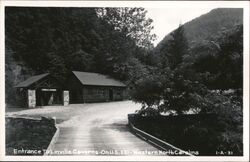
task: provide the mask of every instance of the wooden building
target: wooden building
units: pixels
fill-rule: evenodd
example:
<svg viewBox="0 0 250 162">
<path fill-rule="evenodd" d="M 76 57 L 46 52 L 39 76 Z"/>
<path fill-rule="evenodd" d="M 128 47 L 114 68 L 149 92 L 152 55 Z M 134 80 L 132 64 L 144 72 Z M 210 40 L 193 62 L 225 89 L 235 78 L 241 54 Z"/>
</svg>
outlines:
<svg viewBox="0 0 250 162">
<path fill-rule="evenodd" d="M 24 105 L 25 105 L 30 108 L 38 106 L 55 105 L 68 105 L 69 103 L 69 91 L 67 91 L 63 90 L 63 84 L 53 77 L 48 73 L 44 74 L 42 74 L 33 76 L 15 86 L 16 89 L 17 87 L 18 94 L 23 97 Z"/>
<path fill-rule="evenodd" d="M 24 105 L 31 108 L 39 106 L 54 105 L 67 105 L 70 103 L 100 102 L 111 101 L 115 101 L 122 100 L 126 98 L 126 85 L 119 81 L 102 74 L 85 72 L 73 71 L 69 77 L 67 77 L 67 83 L 62 83 L 50 75 L 49 73 L 37 75 L 31 77 L 15 86 L 17 89 L 18 94 L 22 97 L 22 101 L 24 101 Z M 67 90 L 64 89 L 65 86 Z"/>
<path fill-rule="evenodd" d="M 68 79 L 68 83 L 67 83 L 69 91 L 70 91 L 70 103 L 77 103 L 92 102 L 96 102 L 115 101 L 122 100 L 126 98 L 126 85 L 119 81 L 112 78 L 108 76 L 96 73 L 85 72 L 73 71 L 69 78 Z"/>
</svg>

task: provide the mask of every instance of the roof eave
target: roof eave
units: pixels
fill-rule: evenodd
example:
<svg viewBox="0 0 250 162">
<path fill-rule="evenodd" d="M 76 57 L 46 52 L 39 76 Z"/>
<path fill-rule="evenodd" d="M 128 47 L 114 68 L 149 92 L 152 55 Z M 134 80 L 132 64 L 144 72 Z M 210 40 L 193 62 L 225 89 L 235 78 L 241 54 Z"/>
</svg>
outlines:
<svg viewBox="0 0 250 162">
<path fill-rule="evenodd" d="M 81 82 L 83 86 L 96 86 L 109 87 L 124 87 L 124 88 L 128 86 L 124 85 L 95 85 L 89 84 L 85 84 Z"/>
</svg>

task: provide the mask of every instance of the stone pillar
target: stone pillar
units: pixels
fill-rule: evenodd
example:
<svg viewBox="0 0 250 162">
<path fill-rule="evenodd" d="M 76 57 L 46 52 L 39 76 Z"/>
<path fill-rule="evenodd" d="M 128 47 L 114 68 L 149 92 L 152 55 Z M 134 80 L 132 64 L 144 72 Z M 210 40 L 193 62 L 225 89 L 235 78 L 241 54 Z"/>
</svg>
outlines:
<svg viewBox="0 0 250 162">
<path fill-rule="evenodd" d="M 36 107 L 36 92 L 37 91 L 28 89 L 28 106 L 29 108 L 33 108 Z"/>
<path fill-rule="evenodd" d="M 69 105 L 69 91 L 63 91 L 63 105 L 65 106 Z"/>
</svg>

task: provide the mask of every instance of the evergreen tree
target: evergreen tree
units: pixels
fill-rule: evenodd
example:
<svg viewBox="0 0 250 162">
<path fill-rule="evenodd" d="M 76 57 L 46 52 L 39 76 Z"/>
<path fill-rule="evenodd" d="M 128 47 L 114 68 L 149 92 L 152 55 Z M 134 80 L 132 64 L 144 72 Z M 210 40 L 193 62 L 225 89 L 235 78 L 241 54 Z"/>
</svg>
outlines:
<svg viewBox="0 0 250 162">
<path fill-rule="evenodd" d="M 188 44 L 187 39 L 186 39 L 183 25 L 180 25 L 175 31 L 171 33 L 171 35 L 172 39 L 170 39 L 167 45 L 169 46 L 167 51 L 166 56 L 169 62 L 171 69 L 175 69 L 182 61 L 183 60 L 183 56 L 187 54 L 188 52 Z"/>
</svg>

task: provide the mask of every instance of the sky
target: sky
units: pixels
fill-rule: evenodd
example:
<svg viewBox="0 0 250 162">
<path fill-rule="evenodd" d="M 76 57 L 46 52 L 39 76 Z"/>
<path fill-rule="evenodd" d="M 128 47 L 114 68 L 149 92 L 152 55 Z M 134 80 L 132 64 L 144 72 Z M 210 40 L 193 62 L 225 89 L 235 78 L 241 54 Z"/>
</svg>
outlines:
<svg viewBox="0 0 250 162">
<path fill-rule="evenodd" d="M 179 24 L 183 24 L 192 20 L 202 15 L 207 13 L 213 9 L 214 9 L 214 7 L 212 8 L 146 8 L 147 12 L 148 10 L 147 17 L 153 19 L 153 24 L 154 28 L 152 32 L 153 34 L 154 32 L 157 36 L 157 40 L 154 41 L 154 45 L 156 46 L 166 35 L 175 29 L 178 28 Z"/>
</svg>

